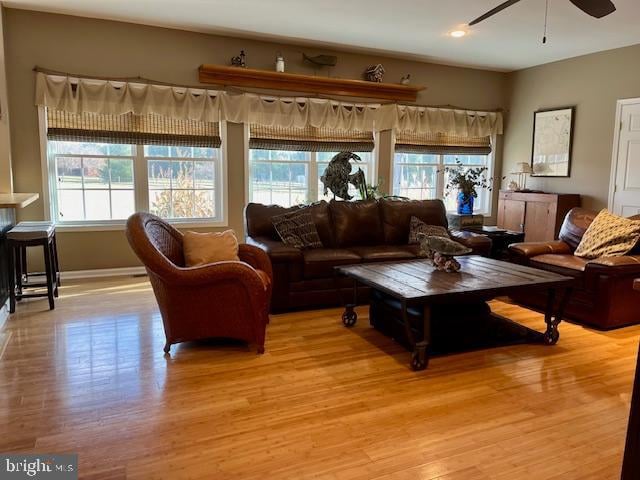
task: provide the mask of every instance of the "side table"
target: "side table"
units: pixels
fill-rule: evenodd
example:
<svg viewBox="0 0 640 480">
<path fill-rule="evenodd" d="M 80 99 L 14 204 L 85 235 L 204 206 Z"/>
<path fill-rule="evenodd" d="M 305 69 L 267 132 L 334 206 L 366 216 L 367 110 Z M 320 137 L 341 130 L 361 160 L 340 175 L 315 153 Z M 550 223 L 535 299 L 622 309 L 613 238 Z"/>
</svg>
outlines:
<svg viewBox="0 0 640 480">
<path fill-rule="evenodd" d="M 636 480 L 640 478 L 640 356 L 639 354 L 636 370 L 630 409 L 630 414 L 626 442 L 621 479 L 624 480 Z M 634 290 L 640 290 L 640 279 L 634 280 Z"/>
<path fill-rule="evenodd" d="M 502 229 L 496 227 L 484 226 L 479 227 L 469 227 L 464 229 L 472 232 L 488 236 L 492 241 L 491 258 L 502 260 L 507 260 L 509 257 L 508 250 L 508 246 L 513 243 L 523 242 L 525 236 L 524 232 L 519 232 Z"/>
</svg>

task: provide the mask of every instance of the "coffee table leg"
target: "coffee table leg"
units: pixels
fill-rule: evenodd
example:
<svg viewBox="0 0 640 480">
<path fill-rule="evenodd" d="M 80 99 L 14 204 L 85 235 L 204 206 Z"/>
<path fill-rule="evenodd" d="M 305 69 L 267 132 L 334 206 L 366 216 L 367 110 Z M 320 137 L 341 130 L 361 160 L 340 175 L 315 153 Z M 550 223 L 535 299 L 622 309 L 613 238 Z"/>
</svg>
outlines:
<svg viewBox="0 0 640 480">
<path fill-rule="evenodd" d="M 343 324 L 347 327 L 352 327 L 356 324 L 357 318 L 357 314 L 355 311 L 355 307 L 357 304 L 357 282 L 354 278 L 353 283 L 353 303 L 347 303 L 345 306 L 345 310 L 343 313 L 342 318 Z"/>
<path fill-rule="evenodd" d="M 429 362 L 429 353 L 428 351 L 430 343 L 431 329 L 431 306 L 425 305 L 423 309 L 423 339 L 420 341 L 415 343 L 414 351 L 412 352 L 411 363 L 412 369 L 417 371 L 426 369 Z M 410 329 L 406 304 L 403 304 L 403 318 L 405 323 Z"/>
<path fill-rule="evenodd" d="M 555 289 L 548 289 L 547 305 L 545 313 L 545 322 L 547 326 L 544 336 L 544 342 L 548 345 L 554 345 L 559 341 L 559 335 L 558 326 L 561 322 L 564 314 L 564 310 L 571 294 L 572 289 L 568 287 L 564 289 L 558 306 L 556 307 L 555 297 L 556 291 Z"/>
</svg>

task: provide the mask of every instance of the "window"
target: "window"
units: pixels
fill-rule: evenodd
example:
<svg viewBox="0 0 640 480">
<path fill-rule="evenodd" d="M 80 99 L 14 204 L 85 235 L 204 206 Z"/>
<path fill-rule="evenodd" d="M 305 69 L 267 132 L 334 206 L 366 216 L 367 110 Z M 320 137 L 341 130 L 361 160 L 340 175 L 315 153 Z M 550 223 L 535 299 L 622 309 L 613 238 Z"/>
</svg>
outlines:
<svg viewBox="0 0 640 480">
<path fill-rule="evenodd" d="M 120 116 L 77 114 L 47 110 L 47 162 L 51 218 L 62 226 L 101 225 L 119 225 L 135 211 L 148 211 L 164 218 L 179 222 L 200 223 L 224 223 L 223 178 L 224 171 L 217 125 L 195 122 L 136 116 L 124 119 Z"/>
<path fill-rule="evenodd" d="M 331 159 L 340 151 L 354 152 L 361 158 L 361 162 L 352 162 L 352 173 L 356 172 L 358 167 L 364 171 L 368 182 L 372 181 L 374 173 L 373 157 L 374 137 L 372 132 L 350 132 L 317 127 L 292 128 L 252 125 L 248 161 L 248 201 L 266 204 L 275 204 L 287 207 L 299 204 L 332 199 L 333 195 L 329 192 L 324 196 L 324 187 L 320 179 Z M 359 192 L 351 185 L 349 192 L 355 198 L 359 198 Z"/>
<path fill-rule="evenodd" d="M 251 149 L 249 153 L 249 201 L 264 204 L 276 204 L 285 207 L 322 200 L 330 200 L 333 196 L 330 191 L 325 196 L 322 183 L 320 179 L 329 162 L 337 152 L 315 152 Z M 372 152 L 358 152 L 362 162 L 354 162 L 353 173 L 359 167 L 364 171 L 368 182 L 371 182 L 372 167 L 371 162 Z M 359 193 L 351 184 L 348 192 L 355 198 L 359 198 Z"/>
<path fill-rule="evenodd" d="M 456 192 L 446 192 L 447 177 L 446 168 L 455 166 L 459 162 L 466 167 L 487 167 L 487 178 L 493 178 L 493 157 L 491 150 L 489 138 L 458 138 L 441 135 L 433 135 L 421 136 L 409 134 L 405 135 L 400 134 L 396 140 L 396 151 L 393 164 L 393 194 L 417 200 L 438 198 L 443 200 L 448 211 L 453 211 L 457 208 Z M 477 213 L 490 214 L 491 208 L 491 194 L 485 189 L 478 189 L 478 197 L 475 202 Z"/>
<path fill-rule="evenodd" d="M 457 165 L 455 161 L 459 161 L 465 166 L 474 167 L 488 167 L 487 175 L 491 177 L 491 155 L 473 155 L 396 153 L 394 163 L 394 195 L 405 197 L 417 200 L 439 198 L 443 200 L 448 211 L 453 211 L 457 208 L 456 192 L 444 192 L 448 180 L 445 168 Z M 478 197 L 475 202 L 477 213 L 490 213 L 491 194 L 485 189 L 478 189 Z"/>
<path fill-rule="evenodd" d="M 221 176 L 220 148 L 119 144 L 61 141 L 50 140 L 47 144 L 49 169 L 54 174 L 50 181 L 52 218 L 60 225 L 115 223 L 120 223 L 136 211 L 148 211 L 164 218 L 177 220 L 222 221 Z M 137 166 L 138 161 L 142 163 L 143 169 Z"/>
</svg>

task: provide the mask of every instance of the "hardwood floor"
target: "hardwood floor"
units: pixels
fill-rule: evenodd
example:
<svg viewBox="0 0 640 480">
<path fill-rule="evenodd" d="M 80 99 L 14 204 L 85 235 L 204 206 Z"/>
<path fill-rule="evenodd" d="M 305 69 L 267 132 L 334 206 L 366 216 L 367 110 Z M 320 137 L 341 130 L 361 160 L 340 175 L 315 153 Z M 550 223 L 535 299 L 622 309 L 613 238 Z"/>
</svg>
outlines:
<svg viewBox="0 0 640 480">
<path fill-rule="evenodd" d="M 432 358 L 428 371 L 414 372 L 408 368 L 408 352 L 369 327 L 365 309 L 359 309 L 360 320 L 352 331 L 341 326 L 338 309 L 273 316 L 268 331 L 267 352 L 261 357 L 241 345 L 194 344 L 173 346 L 171 357 L 164 357 L 162 326 L 150 287 L 144 278 L 65 284 L 55 311 L 48 312 L 45 300 L 21 303 L 2 331 L 7 339 L 0 365 L 0 452 L 78 452 L 81 478 L 102 479 L 202 478 L 213 479 L 465 479 L 619 479 L 640 326 L 604 333 L 562 323 L 560 343 L 554 347 L 522 345 Z M 497 301 L 493 310 L 532 327 L 543 328 L 542 315 Z"/>
</svg>

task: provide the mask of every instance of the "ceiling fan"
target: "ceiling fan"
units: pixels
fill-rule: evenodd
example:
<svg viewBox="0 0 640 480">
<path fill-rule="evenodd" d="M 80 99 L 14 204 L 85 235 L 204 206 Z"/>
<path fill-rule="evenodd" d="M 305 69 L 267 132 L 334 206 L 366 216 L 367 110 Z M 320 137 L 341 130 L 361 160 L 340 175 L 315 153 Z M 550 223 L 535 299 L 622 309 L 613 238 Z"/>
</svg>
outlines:
<svg viewBox="0 0 640 480">
<path fill-rule="evenodd" d="M 575 6 L 592 17 L 601 18 L 612 13 L 617 9 L 611 0 L 570 0 Z M 468 26 L 471 26 L 481 22 L 507 8 L 519 2 L 521 0 L 508 0 L 470 22 Z"/>
</svg>

